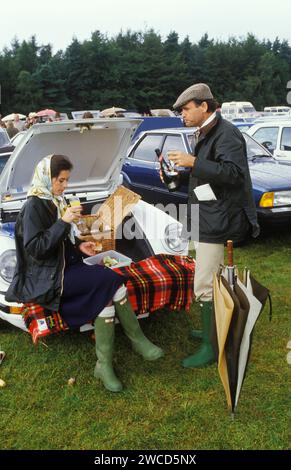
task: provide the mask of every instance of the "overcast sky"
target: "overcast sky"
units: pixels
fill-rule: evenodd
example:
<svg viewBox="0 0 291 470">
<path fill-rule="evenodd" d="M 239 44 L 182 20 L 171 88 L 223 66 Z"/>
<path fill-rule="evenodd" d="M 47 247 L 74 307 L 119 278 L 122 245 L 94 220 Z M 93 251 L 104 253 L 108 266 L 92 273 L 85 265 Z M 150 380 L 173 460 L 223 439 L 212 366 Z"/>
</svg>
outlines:
<svg viewBox="0 0 291 470">
<path fill-rule="evenodd" d="M 287 39 L 291 46 L 291 0 L 279 0 L 272 2 L 264 0 L 114 0 L 6 0 L 0 4 L 0 50 L 9 45 L 16 35 L 20 40 L 27 39 L 32 35 L 36 35 L 38 44 L 52 44 L 54 53 L 59 49 L 65 49 L 75 35 L 80 41 L 90 38 L 91 32 L 98 30 L 110 37 L 114 36 L 122 30 L 143 31 L 150 28 L 161 34 L 164 40 L 170 31 L 176 31 L 181 41 L 188 35 L 192 42 L 197 42 L 206 31 L 210 37 L 216 39 L 227 40 L 230 36 L 245 37 L 248 32 L 253 33 L 260 39 L 266 38 L 272 40 L 277 36 L 281 39 Z"/>
</svg>

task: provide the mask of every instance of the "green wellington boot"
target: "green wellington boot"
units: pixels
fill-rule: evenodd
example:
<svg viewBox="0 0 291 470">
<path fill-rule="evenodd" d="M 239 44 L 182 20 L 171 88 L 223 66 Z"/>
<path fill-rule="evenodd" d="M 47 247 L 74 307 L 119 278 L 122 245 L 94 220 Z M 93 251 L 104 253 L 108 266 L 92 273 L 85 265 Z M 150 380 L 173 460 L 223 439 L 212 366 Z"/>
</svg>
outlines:
<svg viewBox="0 0 291 470">
<path fill-rule="evenodd" d="M 200 330 L 194 329 L 190 331 L 190 336 L 195 339 L 202 339 L 202 330 Z"/>
<path fill-rule="evenodd" d="M 113 392 L 120 392 L 123 387 L 118 378 L 117 378 L 113 369 L 112 362 L 114 343 L 115 319 L 114 317 L 110 318 L 101 317 L 97 317 L 94 322 L 95 334 L 97 362 L 95 367 L 94 374 L 95 377 L 101 379 L 106 389 Z"/>
<path fill-rule="evenodd" d="M 150 361 L 154 361 L 158 359 L 164 355 L 163 350 L 155 345 L 147 339 L 142 331 L 138 320 L 135 314 L 132 309 L 131 305 L 127 298 L 125 298 L 120 301 L 114 303 L 116 312 L 127 337 L 131 340 L 132 346 L 135 352 L 139 353 L 143 358 Z"/>
<path fill-rule="evenodd" d="M 202 343 L 198 351 L 194 354 L 188 357 L 182 361 L 182 366 L 188 368 L 203 367 L 214 362 L 215 358 L 210 338 L 211 329 L 212 311 L 213 302 L 205 302 L 201 304 L 202 326 Z"/>
</svg>

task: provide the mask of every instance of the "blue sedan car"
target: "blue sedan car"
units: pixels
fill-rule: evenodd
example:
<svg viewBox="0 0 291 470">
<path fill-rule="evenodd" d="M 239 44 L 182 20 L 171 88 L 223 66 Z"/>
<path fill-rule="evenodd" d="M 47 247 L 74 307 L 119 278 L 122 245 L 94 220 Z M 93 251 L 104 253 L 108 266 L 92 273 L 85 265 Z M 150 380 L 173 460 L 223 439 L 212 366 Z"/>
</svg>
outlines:
<svg viewBox="0 0 291 470">
<path fill-rule="evenodd" d="M 181 186 L 178 191 L 169 192 L 166 186 L 161 182 L 159 174 L 160 166 L 154 149 L 159 148 L 164 156 L 172 149 L 180 150 L 190 154 L 194 128 L 176 128 L 174 129 L 165 129 L 153 130 L 142 133 L 137 140 L 129 149 L 122 170 L 124 181 L 124 185 L 141 195 L 146 202 L 165 205 L 172 203 L 178 205 L 187 203 L 187 185 Z M 246 141 L 249 166 L 258 216 L 261 222 L 291 222 L 291 165 L 276 161 L 268 151 L 247 134 L 243 134 Z"/>
</svg>

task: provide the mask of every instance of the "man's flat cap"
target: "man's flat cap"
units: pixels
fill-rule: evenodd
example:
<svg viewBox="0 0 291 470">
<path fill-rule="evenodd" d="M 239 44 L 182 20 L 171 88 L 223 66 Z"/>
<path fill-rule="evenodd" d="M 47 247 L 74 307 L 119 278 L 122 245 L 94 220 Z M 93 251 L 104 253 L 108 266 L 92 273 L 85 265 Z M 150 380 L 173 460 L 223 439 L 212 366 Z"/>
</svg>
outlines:
<svg viewBox="0 0 291 470">
<path fill-rule="evenodd" d="M 203 83 L 198 83 L 191 86 L 182 92 L 181 94 L 176 101 L 173 106 L 174 109 L 178 109 L 180 108 L 190 101 L 195 99 L 200 100 L 207 100 L 212 99 L 214 98 L 210 89 L 209 86 Z"/>
</svg>

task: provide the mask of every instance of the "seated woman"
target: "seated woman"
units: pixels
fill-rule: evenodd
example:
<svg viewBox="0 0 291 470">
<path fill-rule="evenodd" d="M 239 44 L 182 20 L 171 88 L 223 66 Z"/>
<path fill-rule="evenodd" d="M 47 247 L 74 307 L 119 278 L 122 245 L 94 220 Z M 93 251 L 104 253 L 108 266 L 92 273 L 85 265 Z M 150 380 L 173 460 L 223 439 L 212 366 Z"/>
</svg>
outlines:
<svg viewBox="0 0 291 470">
<path fill-rule="evenodd" d="M 74 236 L 72 222 L 81 215 L 81 206 L 68 207 L 62 194 L 67 186 L 72 166 L 68 158 L 62 155 L 50 155 L 41 160 L 36 167 L 27 200 L 18 216 L 15 227 L 17 263 L 12 283 L 6 295 L 6 300 L 26 303 L 34 302 L 52 311 L 58 311 L 69 327 L 78 327 L 90 321 L 94 321 L 97 361 L 94 372 L 95 377 L 101 379 L 106 389 L 115 392 L 122 391 L 122 384 L 115 375 L 112 365 L 115 317 L 116 312 L 127 336 L 131 341 L 134 350 L 148 360 L 155 360 L 163 356 L 163 351 L 148 340 L 144 335 L 128 300 L 124 277 L 110 269 L 99 265 L 89 266 L 83 263 L 82 254 L 88 256 L 95 255 L 94 242 L 82 242 Z"/>
</svg>

